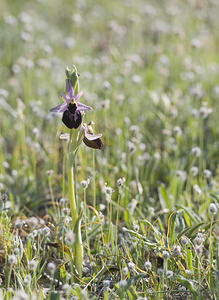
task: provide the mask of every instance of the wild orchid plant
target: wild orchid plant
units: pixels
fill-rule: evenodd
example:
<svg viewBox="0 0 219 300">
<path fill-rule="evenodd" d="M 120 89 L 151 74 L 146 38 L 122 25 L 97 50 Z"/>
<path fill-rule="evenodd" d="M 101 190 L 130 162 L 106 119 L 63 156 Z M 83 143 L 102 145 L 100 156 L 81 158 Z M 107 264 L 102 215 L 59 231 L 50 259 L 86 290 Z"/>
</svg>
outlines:
<svg viewBox="0 0 219 300">
<path fill-rule="evenodd" d="M 72 228 L 75 235 L 75 242 L 73 245 L 73 262 L 80 277 L 82 275 L 83 249 L 81 234 L 81 221 L 83 213 L 82 209 L 76 205 L 75 188 L 75 161 L 77 152 L 82 141 L 89 147 L 96 149 L 103 149 L 103 144 L 101 140 L 101 134 L 93 134 L 92 126 L 93 122 L 87 124 L 83 123 L 84 112 L 93 110 L 92 108 L 78 101 L 82 97 L 82 92 L 79 92 L 79 75 L 75 66 L 71 68 L 66 67 L 66 90 L 67 94 L 61 93 L 64 103 L 57 106 L 51 109 L 51 112 L 59 113 L 63 113 L 62 118 L 63 123 L 70 129 L 70 133 L 63 135 L 68 141 L 68 182 L 70 209 L 72 220 Z"/>
</svg>

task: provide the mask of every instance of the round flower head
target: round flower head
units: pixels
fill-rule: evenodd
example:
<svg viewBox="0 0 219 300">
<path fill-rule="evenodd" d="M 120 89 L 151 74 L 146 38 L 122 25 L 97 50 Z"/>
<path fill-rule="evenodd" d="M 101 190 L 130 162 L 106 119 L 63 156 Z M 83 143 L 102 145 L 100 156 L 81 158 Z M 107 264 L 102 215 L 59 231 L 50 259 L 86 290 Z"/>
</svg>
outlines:
<svg viewBox="0 0 219 300">
<path fill-rule="evenodd" d="M 212 215 L 216 215 L 217 213 L 217 207 L 214 203 L 210 203 L 209 208 L 209 214 Z"/>
<path fill-rule="evenodd" d="M 59 105 L 55 107 L 50 110 L 51 112 L 62 113 L 63 113 L 62 120 L 65 125 L 69 128 L 72 129 L 76 129 L 80 126 L 82 122 L 82 118 L 81 111 L 88 111 L 92 110 L 92 108 L 78 101 L 82 95 L 83 94 L 81 92 L 76 95 L 74 95 L 74 90 L 70 79 L 66 79 L 66 85 L 67 95 L 63 94 L 65 93 L 60 93 L 64 101 L 64 103 Z"/>
</svg>

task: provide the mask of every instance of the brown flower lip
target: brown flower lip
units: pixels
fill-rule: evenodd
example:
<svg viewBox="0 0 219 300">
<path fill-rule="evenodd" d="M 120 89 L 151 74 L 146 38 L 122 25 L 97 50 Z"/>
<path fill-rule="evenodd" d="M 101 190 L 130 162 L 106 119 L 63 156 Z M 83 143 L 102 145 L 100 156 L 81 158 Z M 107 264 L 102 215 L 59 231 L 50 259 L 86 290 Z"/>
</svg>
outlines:
<svg viewBox="0 0 219 300">
<path fill-rule="evenodd" d="M 92 122 L 91 121 L 88 125 L 83 123 L 81 127 L 84 132 L 84 136 L 83 141 L 87 146 L 91 148 L 96 149 L 102 150 L 103 148 L 103 144 L 101 139 L 102 134 L 93 134 L 93 131 L 91 126 L 92 124 Z"/>
<path fill-rule="evenodd" d="M 87 146 L 91 148 L 96 149 L 102 150 L 103 148 L 103 144 L 100 138 L 98 138 L 94 140 L 90 140 L 86 138 L 86 135 L 83 140 L 83 141 L 86 145 Z"/>
</svg>

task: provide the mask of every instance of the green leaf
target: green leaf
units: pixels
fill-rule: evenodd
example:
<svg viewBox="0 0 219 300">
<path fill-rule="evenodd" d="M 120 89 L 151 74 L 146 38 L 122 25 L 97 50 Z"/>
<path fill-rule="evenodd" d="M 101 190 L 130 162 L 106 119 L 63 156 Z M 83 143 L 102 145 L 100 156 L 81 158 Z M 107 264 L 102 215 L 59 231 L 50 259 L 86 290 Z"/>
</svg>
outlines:
<svg viewBox="0 0 219 300">
<path fill-rule="evenodd" d="M 169 208 L 167 209 L 171 210 L 171 204 L 167 195 L 166 191 L 164 187 L 164 185 L 162 185 L 161 187 L 160 185 L 159 192 L 159 197 L 162 209 Z"/>
</svg>

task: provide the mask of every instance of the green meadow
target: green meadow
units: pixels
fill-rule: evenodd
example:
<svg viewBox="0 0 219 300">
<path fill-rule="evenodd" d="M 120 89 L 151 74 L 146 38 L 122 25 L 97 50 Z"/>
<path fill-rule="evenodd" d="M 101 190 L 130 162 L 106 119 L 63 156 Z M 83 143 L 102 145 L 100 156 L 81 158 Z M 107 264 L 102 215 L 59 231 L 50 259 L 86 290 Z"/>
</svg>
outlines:
<svg viewBox="0 0 219 300">
<path fill-rule="evenodd" d="M 136 300 L 169 299 L 179 300 L 194 299 L 219 299 L 219 109 L 219 4 L 217 0 L 125 0 L 34 0 L 1 0 L 0 5 L 0 299 L 5 300 L 122 299 Z M 66 67 L 72 68 L 74 64 L 79 72 L 71 101 L 83 119 L 78 128 L 68 129 L 62 121 L 64 112 L 56 113 L 50 111 L 54 106 L 67 103 L 70 93 L 66 87 Z M 79 91 L 84 92 L 79 101 L 93 110 L 83 112 L 76 100 Z M 76 150 L 77 156 L 71 161 L 76 136 L 81 145 Z M 94 140 L 95 134 L 99 134 L 92 145 L 103 149 L 92 149 L 89 138 Z M 68 110 L 69 118 L 76 117 L 76 112 Z M 86 124 L 92 124 L 93 131 L 89 129 Z M 73 201 L 77 207 L 74 212 Z"/>
</svg>

